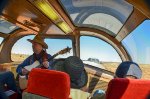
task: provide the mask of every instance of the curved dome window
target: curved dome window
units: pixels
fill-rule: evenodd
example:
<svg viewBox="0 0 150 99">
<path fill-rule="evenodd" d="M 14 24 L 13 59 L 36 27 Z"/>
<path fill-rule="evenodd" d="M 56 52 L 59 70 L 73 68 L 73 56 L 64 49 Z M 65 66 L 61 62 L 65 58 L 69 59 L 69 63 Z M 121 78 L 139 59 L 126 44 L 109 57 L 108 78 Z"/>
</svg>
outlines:
<svg viewBox="0 0 150 99">
<path fill-rule="evenodd" d="M 104 69 L 108 70 L 109 71 L 115 72 L 115 71 L 118 66 L 122 61 L 119 55 L 115 49 L 109 44 L 102 40 L 98 38 L 87 36 L 81 36 L 80 39 L 80 57 L 83 61 L 86 65 L 87 64 L 98 67 Z"/>
<path fill-rule="evenodd" d="M 92 22 L 89 26 L 93 24 L 93 27 L 95 27 L 95 25 L 100 26 L 104 23 L 105 25 L 106 26 L 102 25 L 103 28 L 108 29 L 109 27 L 113 27 L 109 30 L 113 32 L 112 36 L 113 35 L 118 33 L 118 31 L 125 22 L 130 15 L 133 10 L 133 6 L 124 0 L 60 0 L 61 3 L 68 14 L 71 18 L 75 25 L 80 27 L 81 26 L 85 24 L 85 20 L 89 17 L 90 18 L 94 18 L 89 20 L 91 22 Z M 110 19 L 106 20 L 105 20 L 104 16 L 105 16 Z M 112 20 L 115 20 L 116 24 L 112 23 Z M 112 29 L 116 27 L 117 27 L 118 28 L 116 30 Z M 107 16 L 109 15 L 113 17 L 111 17 Z M 101 22 L 102 23 L 97 23 L 97 22 Z M 118 26 L 118 23 L 119 23 L 119 27 L 116 26 Z M 97 17 L 102 16 L 99 18 Z M 121 23 L 122 23 L 121 26 L 120 23 Z M 101 14 L 103 13 L 104 15 Z M 102 20 L 104 21 L 99 21 Z M 98 16 L 97 14 L 98 12 Z M 100 27 L 99 29 L 101 29 Z M 107 22 L 104 22 L 105 21 Z"/>
<path fill-rule="evenodd" d="M 109 33 L 114 35 L 117 34 L 120 29 L 121 28 L 123 24 L 118 20 L 114 17 L 110 15 L 101 13 L 95 13 L 97 14 L 93 14 L 89 16 L 84 20 L 83 25 L 91 26 L 91 27 L 99 29 L 102 28 L 100 29 L 105 31 L 105 29 L 107 29 L 111 31 L 111 33 Z M 107 30 L 106 31 L 107 33 Z"/>
<path fill-rule="evenodd" d="M 132 32 L 125 38 L 123 39 L 122 43 L 130 55 L 133 61 L 134 61 L 140 64 L 150 64 L 150 38 L 149 40 L 150 34 L 150 20 L 147 20 L 145 21 L 140 25 Z"/>
<path fill-rule="evenodd" d="M 12 61 L 22 61 L 28 57 L 29 55 L 33 54 L 32 48 L 32 44 L 26 40 L 29 39 L 33 39 L 34 37 L 34 35 L 29 35 L 31 36 L 26 36 L 20 39 L 16 42 L 12 48 L 11 53 L 11 57 Z"/>
<path fill-rule="evenodd" d="M 15 30 L 19 28 L 19 27 L 1 18 L 0 19 L 0 32 L 2 33 L 6 33 L 6 34 L 10 33 Z"/>
</svg>

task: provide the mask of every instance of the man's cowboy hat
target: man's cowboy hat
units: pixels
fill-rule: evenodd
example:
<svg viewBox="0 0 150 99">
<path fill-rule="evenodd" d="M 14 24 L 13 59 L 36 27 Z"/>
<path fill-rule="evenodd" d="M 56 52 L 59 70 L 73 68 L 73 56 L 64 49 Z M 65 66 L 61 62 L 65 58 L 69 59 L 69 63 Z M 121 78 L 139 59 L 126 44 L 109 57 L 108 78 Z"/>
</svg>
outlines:
<svg viewBox="0 0 150 99">
<path fill-rule="evenodd" d="M 83 87 L 87 84 L 88 78 L 87 74 L 84 68 L 84 65 L 81 59 L 75 56 L 71 56 L 65 59 L 66 60 L 61 59 L 56 61 L 56 62 L 53 63 L 52 67 L 56 70 L 62 71 L 68 73 L 70 76 L 71 84 L 71 88 L 78 88 L 78 89 Z"/>
<path fill-rule="evenodd" d="M 27 39 L 28 41 L 32 43 L 35 42 L 41 45 L 42 45 L 43 48 L 48 49 L 48 46 L 44 41 L 39 35 L 36 35 L 33 40 L 29 39 Z"/>
</svg>

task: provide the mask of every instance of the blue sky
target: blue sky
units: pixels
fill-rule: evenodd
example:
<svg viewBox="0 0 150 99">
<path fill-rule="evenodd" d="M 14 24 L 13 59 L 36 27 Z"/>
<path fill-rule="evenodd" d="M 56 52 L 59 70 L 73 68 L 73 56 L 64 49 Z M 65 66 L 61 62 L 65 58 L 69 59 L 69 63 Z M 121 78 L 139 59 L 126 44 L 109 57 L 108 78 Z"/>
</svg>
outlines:
<svg viewBox="0 0 150 99">
<path fill-rule="evenodd" d="M 47 52 L 51 54 L 52 55 L 53 55 L 63 49 L 67 47 L 72 48 L 72 43 L 70 39 L 45 39 L 45 41 L 47 44 L 49 48 L 48 47 Z M 73 54 L 72 50 L 71 49 L 70 53 L 66 53 L 62 55 L 57 56 L 57 58 L 65 58 L 69 56 L 72 56 Z"/>
<path fill-rule="evenodd" d="M 114 48 L 107 43 L 102 40 L 99 39 L 99 38 L 84 36 L 83 35 L 80 39 L 81 45 L 80 43 L 80 48 L 81 54 L 80 52 L 81 56 L 81 59 L 86 60 L 88 58 L 97 58 L 101 61 L 116 62 L 121 62 L 120 56 L 118 54 Z"/>
<path fill-rule="evenodd" d="M 150 20 L 146 20 L 133 31 L 122 41 L 123 44 L 131 55 L 132 58 L 135 62 L 140 63 L 150 64 Z"/>
<path fill-rule="evenodd" d="M 135 30 L 122 41 L 122 43 L 130 54 L 134 62 L 141 63 L 150 64 L 150 20 L 146 20 Z M 115 49 L 105 42 L 97 38 L 93 37 L 82 36 L 80 39 L 81 44 L 81 59 L 86 60 L 91 57 L 96 58 L 97 58 L 101 61 L 120 62 L 121 60 L 118 54 L 115 50 Z M 28 42 L 27 39 L 33 39 L 34 36 L 26 36 L 17 41 L 17 43 L 13 46 L 12 53 L 30 54 L 34 53 L 32 51 L 32 47 L 31 43 Z M 62 49 L 68 46 L 71 47 L 72 47 L 72 45 L 71 40 L 66 40 L 60 39 L 62 40 L 56 39 L 47 39 L 45 40 L 49 47 L 50 48 L 46 51 L 52 55 Z M 58 56 L 59 57 L 67 57 L 71 55 L 73 55 L 71 50 L 71 53 Z M 0 43 L 2 42 L 2 38 L 0 36 Z M 23 48 L 20 48 L 21 47 Z"/>
</svg>

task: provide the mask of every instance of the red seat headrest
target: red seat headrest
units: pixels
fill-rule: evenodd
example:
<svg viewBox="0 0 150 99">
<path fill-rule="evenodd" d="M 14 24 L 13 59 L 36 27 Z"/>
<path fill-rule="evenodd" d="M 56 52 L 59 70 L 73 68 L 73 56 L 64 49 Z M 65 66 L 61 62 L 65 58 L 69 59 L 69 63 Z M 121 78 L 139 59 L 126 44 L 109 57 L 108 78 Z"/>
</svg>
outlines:
<svg viewBox="0 0 150 99">
<path fill-rule="evenodd" d="M 30 93 L 39 95 L 50 98 L 55 99 L 68 99 L 70 92 L 70 80 L 69 75 L 63 72 L 51 70 L 41 69 L 32 69 L 32 70 L 29 75 L 28 83 L 26 91 Z"/>
<path fill-rule="evenodd" d="M 118 79 L 114 79 L 109 82 L 108 88 L 106 94 L 106 99 L 145 99 L 149 96 L 147 95 L 150 95 L 150 80 L 146 80 L 132 79 L 120 78 L 116 78 Z"/>
</svg>

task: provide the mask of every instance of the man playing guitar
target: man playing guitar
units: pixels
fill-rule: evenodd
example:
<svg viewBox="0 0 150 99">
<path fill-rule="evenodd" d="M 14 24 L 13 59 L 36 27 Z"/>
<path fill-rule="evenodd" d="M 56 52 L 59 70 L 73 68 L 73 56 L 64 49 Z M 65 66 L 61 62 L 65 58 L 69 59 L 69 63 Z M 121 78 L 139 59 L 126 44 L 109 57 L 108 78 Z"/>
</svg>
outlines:
<svg viewBox="0 0 150 99">
<path fill-rule="evenodd" d="M 37 61 L 41 62 L 39 63 L 43 65 L 42 68 L 49 69 L 51 69 L 50 65 L 52 62 L 53 61 L 48 62 L 48 60 L 51 56 L 51 55 L 46 53 L 46 49 L 49 47 L 47 45 L 39 35 L 36 35 L 34 39 L 32 40 L 28 39 L 28 41 L 32 43 L 33 53 L 34 51 L 33 55 L 31 55 L 26 59 L 19 65 L 18 66 L 16 72 L 21 75 L 27 75 L 29 72 L 30 71 L 24 68 L 24 67 L 32 64 L 36 61 Z"/>
<path fill-rule="evenodd" d="M 71 48 L 67 47 L 68 48 L 65 48 L 52 56 L 51 55 L 46 53 L 46 49 L 49 47 L 47 45 L 39 35 L 36 35 L 34 39 L 32 40 L 29 39 L 28 41 L 32 43 L 33 53 L 34 51 L 33 55 L 30 56 L 26 59 L 19 65 L 18 66 L 16 70 L 19 75 L 23 75 L 21 76 L 17 76 L 20 78 L 16 78 L 19 80 L 19 85 L 21 89 L 25 89 L 27 85 L 27 80 L 29 72 L 34 68 L 50 69 L 52 69 L 51 65 L 53 61 L 52 61 L 54 57 L 55 57 L 60 54 L 63 54 L 67 52 L 70 52 Z"/>
</svg>

